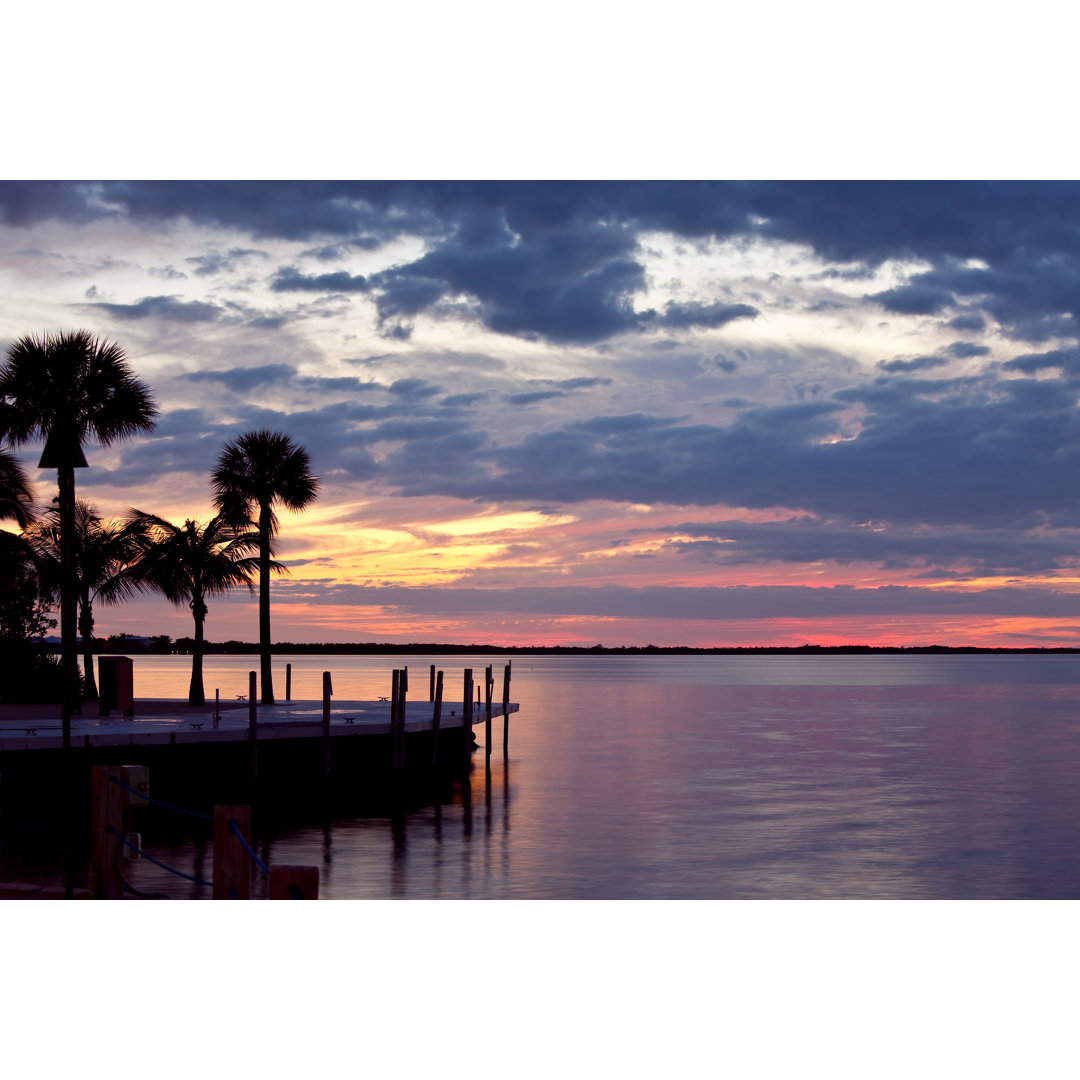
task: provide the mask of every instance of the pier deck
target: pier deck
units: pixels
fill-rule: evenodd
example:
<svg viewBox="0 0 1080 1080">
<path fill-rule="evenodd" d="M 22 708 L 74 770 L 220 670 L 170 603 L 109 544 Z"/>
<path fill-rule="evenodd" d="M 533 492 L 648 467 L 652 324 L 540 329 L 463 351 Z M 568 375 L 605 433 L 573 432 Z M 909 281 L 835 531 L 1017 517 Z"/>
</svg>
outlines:
<svg viewBox="0 0 1080 1080">
<path fill-rule="evenodd" d="M 71 716 L 71 746 L 89 749 L 112 747 L 148 747 L 168 745 L 202 745 L 246 741 L 251 738 L 248 702 L 223 703 L 217 720 L 213 705 L 194 709 L 181 700 L 138 701 L 134 718 L 115 713 L 104 717 L 88 712 Z M 0 752 L 62 749 L 62 723 L 59 706 L 28 706 L 0 705 Z M 323 708 L 320 701 L 296 701 L 256 706 L 256 741 L 323 738 Z M 352 739 L 365 736 L 388 736 L 391 731 L 391 703 L 387 701 L 337 701 L 332 702 L 330 717 L 330 739 Z M 404 733 L 431 732 L 433 724 L 433 704 L 427 700 L 406 701 Z M 444 702 L 440 723 L 441 730 L 461 728 L 465 721 L 460 703 L 448 708 Z M 483 724 L 486 718 L 486 705 L 473 709 L 472 725 Z M 504 715 L 502 702 L 491 702 L 492 717 Z M 509 703 L 510 714 L 519 711 L 518 703 Z"/>
</svg>

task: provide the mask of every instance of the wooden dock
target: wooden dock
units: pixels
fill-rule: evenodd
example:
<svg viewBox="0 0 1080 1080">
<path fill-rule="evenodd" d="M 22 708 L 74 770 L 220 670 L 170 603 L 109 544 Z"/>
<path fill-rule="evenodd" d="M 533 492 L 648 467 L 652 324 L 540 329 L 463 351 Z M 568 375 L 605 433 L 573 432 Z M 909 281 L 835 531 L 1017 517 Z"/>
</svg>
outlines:
<svg viewBox="0 0 1080 1080">
<path fill-rule="evenodd" d="M 139 702 L 139 715 L 130 718 L 114 713 L 105 717 L 89 714 L 71 716 L 72 745 L 75 749 L 130 748 L 178 745 L 211 745 L 250 741 L 251 727 L 248 702 L 223 704 L 218 718 L 212 706 L 193 710 L 180 701 L 167 700 Z M 61 713 L 43 713 L 40 707 L 5 706 L 0 714 L 0 752 L 63 750 Z M 301 701 L 256 706 L 255 739 L 259 742 L 284 739 L 307 740 L 324 738 L 323 707 L 319 701 Z M 333 741 L 391 735 L 391 700 L 371 701 L 333 701 L 330 712 L 329 736 Z M 432 732 L 433 708 L 429 701 L 405 701 L 404 733 Z M 461 729 L 469 718 L 474 726 L 486 721 L 486 707 L 474 705 L 471 718 L 466 717 L 461 702 L 455 708 L 443 710 L 439 729 Z M 504 716 L 502 703 L 492 701 L 492 717 Z M 509 703 L 509 714 L 519 711 L 519 703 Z"/>
<path fill-rule="evenodd" d="M 70 718 L 70 747 L 65 749 L 60 706 L 0 706 L 0 809 L 4 818 L 48 811 L 37 791 L 64 788 L 80 803 L 88 789 L 90 770 L 96 765 L 138 764 L 153 767 L 158 792 L 178 803 L 251 802 L 272 810 L 330 798 L 342 803 L 385 802 L 387 796 L 425 799 L 466 772 L 477 744 L 473 732 L 479 725 L 487 757 L 498 740 L 492 721 L 502 716 L 504 755 L 508 744 L 509 718 L 520 706 L 509 701 L 509 665 L 504 673 L 501 702 L 495 699 L 491 667 L 474 682 L 472 669 L 465 669 L 462 689 L 443 700 L 443 672 L 430 671 L 427 699 L 408 700 L 408 669 L 393 671 L 392 694 L 376 701 L 333 699 L 330 672 L 324 673 L 322 701 L 287 701 L 268 706 L 256 703 L 256 673 L 250 672 L 249 693 L 245 699 L 193 708 L 178 700 L 132 701 L 131 716 L 118 711 L 98 716 L 91 706 Z"/>
</svg>

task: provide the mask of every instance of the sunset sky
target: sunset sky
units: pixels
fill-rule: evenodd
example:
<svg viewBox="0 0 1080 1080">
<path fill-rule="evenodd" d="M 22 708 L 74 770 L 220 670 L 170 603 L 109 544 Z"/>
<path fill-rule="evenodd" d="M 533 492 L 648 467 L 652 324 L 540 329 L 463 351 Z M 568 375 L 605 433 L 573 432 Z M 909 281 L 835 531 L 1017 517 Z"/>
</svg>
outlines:
<svg viewBox="0 0 1080 1080">
<path fill-rule="evenodd" d="M 180 521 L 211 516 L 208 476 L 223 442 L 257 426 L 283 431 L 307 448 L 324 487 L 312 511 L 282 518 L 279 556 L 292 571 L 273 585 L 274 640 L 643 645 L 957 644 L 1080 646 L 1080 184 L 959 182 L 192 182 L 82 183 L 0 182 L 0 346 L 28 333 L 83 328 L 119 343 L 162 409 L 156 432 L 106 450 L 89 445 L 77 489 L 110 517 L 132 506 Z M 191 634 L 190 613 L 154 597 L 97 612 L 97 633 Z M 207 637 L 257 639 L 257 600 L 242 593 L 210 602 Z M 36 470 L 40 447 L 20 451 L 43 502 L 52 497 L 56 476 Z"/>
</svg>

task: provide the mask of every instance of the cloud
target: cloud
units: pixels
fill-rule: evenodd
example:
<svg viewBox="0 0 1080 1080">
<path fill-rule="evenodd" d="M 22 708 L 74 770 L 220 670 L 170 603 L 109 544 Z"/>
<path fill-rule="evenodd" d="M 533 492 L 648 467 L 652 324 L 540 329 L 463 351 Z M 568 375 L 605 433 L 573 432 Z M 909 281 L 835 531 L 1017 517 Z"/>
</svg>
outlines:
<svg viewBox="0 0 1080 1080">
<path fill-rule="evenodd" d="M 186 301 L 175 295 L 170 296 L 152 296 L 144 297 L 132 304 L 122 304 L 98 302 L 87 306 L 101 310 L 115 318 L 123 320 L 160 319 L 168 321 L 188 323 L 215 322 L 223 317 L 224 311 L 218 305 L 202 301 Z"/>
<path fill-rule="evenodd" d="M 334 292 L 370 292 L 370 284 L 363 275 L 352 275 L 344 271 L 340 271 L 315 275 L 305 275 L 294 267 L 282 267 L 277 270 L 269 285 L 271 289 L 278 292 L 295 291 Z"/>
<path fill-rule="evenodd" d="M 948 589 L 890 585 L 872 588 L 844 586 L 816 587 L 793 585 L 706 587 L 651 586 L 567 586 L 494 589 L 441 586 L 437 588 L 347 585 L 294 579 L 275 584 L 276 603 L 313 603 L 382 608 L 391 613 L 461 616 L 500 612 L 566 616 L 695 620 L 802 619 L 840 617 L 939 615 L 956 617 L 1013 616 L 1074 618 L 1077 595 L 1052 589 L 1009 587 L 989 589 Z"/>
<path fill-rule="evenodd" d="M 943 366 L 949 362 L 947 358 L 936 356 L 923 356 L 909 359 L 899 358 L 888 361 L 879 361 L 878 366 L 881 370 L 891 373 L 901 372 L 906 373 L 930 369 Z"/>
<path fill-rule="evenodd" d="M 953 305 L 962 309 L 949 321 L 954 330 L 982 331 L 991 317 L 1017 340 L 1040 342 L 1078 334 L 1073 301 L 1080 286 L 1080 186 L 1069 183 L 985 182 L 357 182 L 343 181 L 31 183 L 10 180 L 0 185 L 0 220 L 23 228 L 49 219 L 79 223 L 104 219 L 148 226 L 186 222 L 209 230 L 232 229 L 260 239 L 311 240 L 304 258 L 325 261 L 358 249 L 369 251 L 404 236 L 424 241 L 423 256 L 367 276 L 341 270 L 315 274 L 283 266 L 270 285 L 278 291 L 369 293 L 375 298 L 386 337 L 408 341 L 411 320 L 423 313 L 476 320 L 494 332 L 558 343 L 591 344 L 651 327 L 718 328 L 735 318 L 753 318 L 758 309 L 749 305 L 671 301 L 662 314 L 636 311 L 635 301 L 647 287 L 641 236 L 659 231 L 692 243 L 763 240 L 808 246 L 820 259 L 834 262 L 810 277 L 856 282 L 887 261 L 930 267 L 869 297 L 897 316 L 940 315 Z M 196 255 L 197 273 L 225 270 L 228 263 Z M 256 250 L 236 247 L 225 260 Z"/>
<path fill-rule="evenodd" d="M 1080 532 L 1071 529 L 1057 532 L 978 529 L 962 526 L 933 528 L 833 521 L 803 516 L 774 522 L 755 523 L 742 521 L 683 523 L 673 527 L 672 532 L 701 539 L 677 539 L 667 542 L 664 548 L 696 559 L 733 565 L 831 563 L 874 565 L 886 570 L 929 568 L 934 576 L 1011 575 L 1052 571 L 1075 562 L 1080 551 Z"/>
<path fill-rule="evenodd" d="M 912 284 L 873 294 L 866 297 L 879 303 L 889 311 L 901 314 L 916 315 L 934 315 L 955 302 L 951 293 L 943 289 Z"/>
<path fill-rule="evenodd" d="M 954 342 L 949 345 L 946 350 L 953 358 L 962 359 L 988 355 L 991 350 L 987 347 L 968 342 Z"/>
<path fill-rule="evenodd" d="M 193 382 L 221 382 L 236 392 L 249 392 L 259 386 L 281 383 L 291 381 L 295 375 L 295 368 L 286 364 L 268 364 L 254 367 L 219 370 L 207 369 L 184 374 L 181 378 Z"/>
<path fill-rule="evenodd" d="M 225 272 L 232 272 L 244 261 L 253 256 L 261 256 L 265 253 L 257 249 L 233 247 L 226 252 L 215 252 L 203 255 L 186 257 L 185 261 L 193 266 L 195 275 L 199 277 L 213 276 Z"/>
<path fill-rule="evenodd" d="M 718 302 L 710 304 L 668 302 L 662 316 L 657 317 L 656 321 L 659 325 L 676 328 L 685 328 L 697 326 L 717 328 L 741 318 L 755 318 L 761 313 L 755 308 L 745 304 L 722 304 Z"/>
</svg>

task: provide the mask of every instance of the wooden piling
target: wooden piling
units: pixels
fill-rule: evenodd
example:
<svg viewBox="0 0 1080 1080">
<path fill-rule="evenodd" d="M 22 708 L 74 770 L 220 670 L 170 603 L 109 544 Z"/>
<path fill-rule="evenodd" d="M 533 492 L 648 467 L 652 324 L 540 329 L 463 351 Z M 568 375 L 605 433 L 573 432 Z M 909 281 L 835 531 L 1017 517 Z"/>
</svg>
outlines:
<svg viewBox="0 0 1080 1080">
<path fill-rule="evenodd" d="M 270 869 L 269 900 L 287 900 L 291 899 L 310 900 L 317 900 L 319 896 L 319 871 L 317 867 L 306 866 L 272 865 Z"/>
<path fill-rule="evenodd" d="M 463 705 L 464 753 L 464 762 L 467 769 L 471 759 L 473 736 L 472 725 L 473 709 L 473 672 L 471 668 L 464 670 Z"/>
<path fill-rule="evenodd" d="M 291 662 L 286 667 L 285 694 L 285 698 L 286 702 L 291 701 L 291 693 L 292 671 Z"/>
<path fill-rule="evenodd" d="M 118 865 L 122 846 L 124 808 L 147 805 L 146 795 L 149 789 L 149 770 L 144 766 L 97 765 L 92 767 L 91 780 L 91 837 L 90 894 L 93 899 L 116 900 L 123 898 L 123 884 Z M 127 791 L 124 787 L 138 790 L 142 795 Z M 126 786 L 112 782 L 114 778 Z"/>
<path fill-rule="evenodd" d="M 433 694 L 432 741 L 432 764 L 436 766 L 438 759 L 438 749 L 440 733 L 443 690 L 443 671 L 438 671 Z"/>
<path fill-rule="evenodd" d="M 248 695 L 249 711 L 250 772 L 252 781 L 258 779 L 257 715 L 257 675 L 256 671 L 249 671 L 249 691 Z"/>
<path fill-rule="evenodd" d="M 436 686 L 436 666 L 432 664 L 429 671 L 429 701 L 434 702 Z"/>
<path fill-rule="evenodd" d="M 502 693 L 503 713 L 504 720 L 503 727 L 503 742 L 504 758 L 508 755 L 508 737 L 510 708 L 509 710 L 510 699 L 511 666 L 509 662 L 504 668 L 503 695 Z"/>
<path fill-rule="evenodd" d="M 215 708 L 213 725 L 216 730 L 220 725 L 220 688 L 215 688 Z"/>
<path fill-rule="evenodd" d="M 330 671 L 323 671 L 322 700 L 322 713 L 323 759 L 323 771 L 325 777 L 329 777 L 331 769 L 330 761 L 331 749 L 331 725 L 330 727 L 332 684 Z"/>
<path fill-rule="evenodd" d="M 492 666 L 488 665 L 485 672 L 485 704 L 486 708 L 485 731 L 485 758 L 490 759 L 492 743 L 492 701 L 493 681 Z"/>
<path fill-rule="evenodd" d="M 391 750 L 391 760 L 392 768 L 396 770 L 403 767 L 403 739 L 401 730 L 403 713 L 401 703 L 403 696 L 402 685 L 404 680 L 400 669 L 393 669 L 390 720 Z"/>
<path fill-rule="evenodd" d="M 251 860 L 249 852 L 231 827 L 231 823 L 235 821 L 238 829 L 246 838 L 251 836 L 251 806 L 226 806 L 215 806 L 214 821 L 213 900 L 250 899 Z"/>
</svg>

